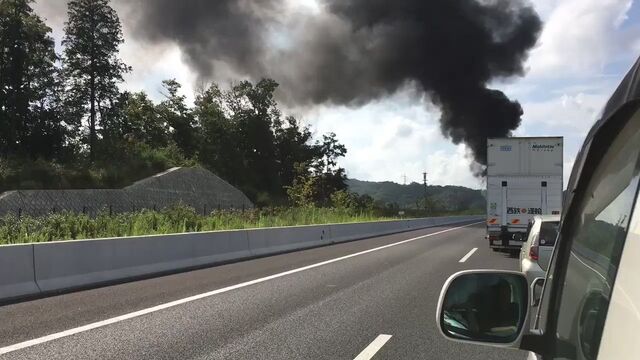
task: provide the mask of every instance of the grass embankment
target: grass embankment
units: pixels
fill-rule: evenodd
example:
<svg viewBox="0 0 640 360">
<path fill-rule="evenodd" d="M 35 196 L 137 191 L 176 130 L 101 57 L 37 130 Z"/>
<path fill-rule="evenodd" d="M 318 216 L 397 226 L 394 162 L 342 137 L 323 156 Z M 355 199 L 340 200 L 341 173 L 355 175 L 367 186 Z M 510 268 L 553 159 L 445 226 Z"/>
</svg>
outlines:
<svg viewBox="0 0 640 360">
<path fill-rule="evenodd" d="M 59 213 L 40 218 L 7 216 L 0 219 L 0 244 L 11 244 L 65 240 L 165 234 L 238 229 L 319 224 L 390 220 L 394 218 L 369 212 L 358 212 L 346 209 L 324 208 L 280 208 L 240 211 L 217 211 L 207 215 L 203 215 L 188 207 L 177 207 L 161 211 L 144 210 L 136 212 L 111 215 L 104 213 L 93 218 L 83 214 Z"/>
</svg>

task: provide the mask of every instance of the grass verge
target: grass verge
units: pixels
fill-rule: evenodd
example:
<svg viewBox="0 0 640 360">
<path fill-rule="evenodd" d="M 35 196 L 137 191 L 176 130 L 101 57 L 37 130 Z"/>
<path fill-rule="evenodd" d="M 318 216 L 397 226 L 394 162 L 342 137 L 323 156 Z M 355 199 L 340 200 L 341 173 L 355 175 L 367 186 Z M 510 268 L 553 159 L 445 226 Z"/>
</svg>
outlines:
<svg viewBox="0 0 640 360">
<path fill-rule="evenodd" d="M 386 215 L 378 211 L 359 211 L 350 209 L 305 207 L 306 208 L 277 208 L 255 209 L 243 211 L 215 211 L 207 215 L 199 214 L 191 207 L 179 206 L 161 211 L 144 210 L 127 213 L 110 215 L 106 212 L 94 217 L 73 213 L 58 213 L 43 217 L 18 217 L 11 215 L 0 218 L 0 245 L 67 240 L 104 238 L 131 236 L 173 234 L 178 233 L 240 229 L 336 223 L 345 223 L 390 220 L 398 219 L 398 217 Z M 431 214 L 432 216 L 449 215 L 474 215 L 470 212 L 466 211 L 454 214 Z M 426 214 L 411 213 L 405 217 L 422 217 Z"/>
<path fill-rule="evenodd" d="M 198 214 L 194 209 L 187 207 L 176 207 L 160 211 L 143 210 L 135 212 L 111 215 L 102 213 L 95 217 L 72 213 L 58 213 L 39 218 L 24 216 L 20 218 L 10 215 L 0 218 L 0 244 L 13 244 L 64 240 L 87 239 L 130 236 L 170 234 L 179 233 L 254 228 L 371 221 L 390 220 L 394 217 L 377 215 L 372 212 L 356 212 L 345 209 L 323 208 L 280 208 L 258 209 L 243 211 L 215 211 L 207 215 Z"/>
</svg>

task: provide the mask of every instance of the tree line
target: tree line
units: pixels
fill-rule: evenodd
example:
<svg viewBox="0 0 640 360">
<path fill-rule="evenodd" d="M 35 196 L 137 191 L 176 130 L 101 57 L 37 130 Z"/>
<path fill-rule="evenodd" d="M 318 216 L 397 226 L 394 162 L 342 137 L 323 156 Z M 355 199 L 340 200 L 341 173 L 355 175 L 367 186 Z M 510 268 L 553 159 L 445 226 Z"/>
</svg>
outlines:
<svg viewBox="0 0 640 360">
<path fill-rule="evenodd" d="M 241 81 L 224 90 L 214 82 L 199 90 L 192 106 L 181 93 L 181 84 L 171 79 L 162 82 L 163 100 L 156 103 L 146 93 L 122 91 L 120 87 L 126 74 L 133 70 L 119 58 L 119 48 L 124 42 L 121 21 L 108 0 L 69 0 L 61 53 L 57 54 L 51 28 L 33 11 L 32 0 L 0 0 L 0 191 L 18 188 L 118 187 L 173 166 L 203 166 L 241 189 L 260 206 L 292 202 L 298 205 L 321 205 L 329 203 L 333 194 L 346 189 L 346 173 L 336 162 L 348 152 L 332 133 L 314 141 L 311 129 L 294 117 L 283 115 L 274 97 L 279 84 L 273 80 Z"/>
</svg>

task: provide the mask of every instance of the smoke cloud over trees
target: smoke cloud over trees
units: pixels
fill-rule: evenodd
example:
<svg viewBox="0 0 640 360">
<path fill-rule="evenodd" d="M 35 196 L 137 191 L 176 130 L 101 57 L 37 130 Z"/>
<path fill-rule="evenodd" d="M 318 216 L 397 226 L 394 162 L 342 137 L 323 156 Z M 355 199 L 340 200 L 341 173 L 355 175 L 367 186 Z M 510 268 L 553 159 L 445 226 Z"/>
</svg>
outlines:
<svg viewBox="0 0 640 360">
<path fill-rule="evenodd" d="M 335 104 L 357 106 L 392 94 L 406 86 L 412 86 L 424 92 L 441 111 L 441 132 L 456 144 L 464 143 L 472 150 L 475 161 L 486 164 L 486 138 L 507 136 L 520 125 L 522 112 L 520 104 L 499 91 L 487 87 L 492 80 L 524 75 L 523 64 L 530 50 L 535 44 L 542 26 L 541 21 L 529 3 L 524 0 L 319 0 L 319 11 L 292 10 L 291 5 L 284 0 L 193 0 L 187 1 L 156 0 L 131 2 L 131 22 L 136 38 L 157 43 L 171 42 L 179 45 L 188 63 L 203 80 L 212 79 L 221 67 L 255 79 L 270 77 L 281 83 L 284 100 L 295 105 Z"/>
</svg>

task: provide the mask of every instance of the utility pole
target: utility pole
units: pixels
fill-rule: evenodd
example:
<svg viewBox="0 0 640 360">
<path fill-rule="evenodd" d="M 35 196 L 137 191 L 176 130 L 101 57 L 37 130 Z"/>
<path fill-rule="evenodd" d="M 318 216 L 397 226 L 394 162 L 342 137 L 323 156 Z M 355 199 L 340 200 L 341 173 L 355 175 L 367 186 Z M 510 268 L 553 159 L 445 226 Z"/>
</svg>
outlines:
<svg viewBox="0 0 640 360">
<path fill-rule="evenodd" d="M 403 185 L 407 185 L 407 175 L 405 174 L 402 175 L 403 181 Z"/>
<path fill-rule="evenodd" d="M 427 198 L 428 198 L 427 191 L 428 186 L 427 183 L 427 172 L 424 172 L 423 174 L 424 192 L 424 207 L 426 212 L 427 210 L 428 203 Z"/>
</svg>

